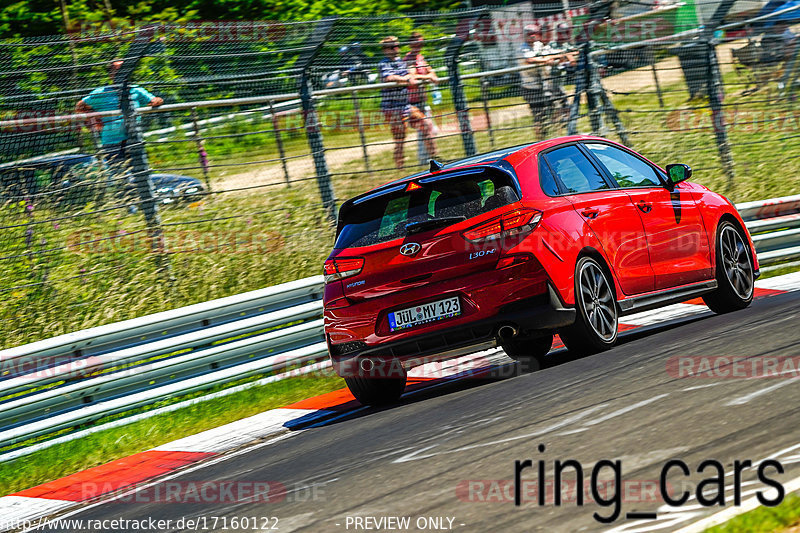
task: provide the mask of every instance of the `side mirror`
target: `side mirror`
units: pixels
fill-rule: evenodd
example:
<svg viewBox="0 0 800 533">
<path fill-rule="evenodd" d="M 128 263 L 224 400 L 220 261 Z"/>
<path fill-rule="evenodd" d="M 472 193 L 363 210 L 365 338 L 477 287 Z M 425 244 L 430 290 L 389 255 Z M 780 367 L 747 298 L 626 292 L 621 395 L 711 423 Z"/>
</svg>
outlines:
<svg viewBox="0 0 800 533">
<path fill-rule="evenodd" d="M 672 191 L 675 185 L 679 183 L 687 180 L 691 177 L 692 173 L 691 167 L 685 164 L 670 164 L 666 166 L 668 178 L 667 188 Z"/>
</svg>

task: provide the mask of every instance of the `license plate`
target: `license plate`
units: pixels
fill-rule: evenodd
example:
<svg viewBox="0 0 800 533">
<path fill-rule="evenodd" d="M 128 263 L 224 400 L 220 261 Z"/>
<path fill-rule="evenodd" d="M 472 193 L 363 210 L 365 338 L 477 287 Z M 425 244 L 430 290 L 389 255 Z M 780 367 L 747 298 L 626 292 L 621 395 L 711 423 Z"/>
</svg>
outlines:
<svg viewBox="0 0 800 533">
<path fill-rule="evenodd" d="M 388 318 L 391 332 L 441 320 L 455 317 L 461 314 L 460 300 L 457 296 L 448 298 L 388 313 Z"/>
</svg>

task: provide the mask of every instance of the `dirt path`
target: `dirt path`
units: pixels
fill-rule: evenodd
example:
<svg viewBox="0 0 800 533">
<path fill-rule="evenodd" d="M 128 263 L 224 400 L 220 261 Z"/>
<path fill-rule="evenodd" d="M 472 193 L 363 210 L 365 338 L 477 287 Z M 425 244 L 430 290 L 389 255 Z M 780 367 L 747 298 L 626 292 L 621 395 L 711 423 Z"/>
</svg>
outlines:
<svg viewBox="0 0 800 533">
<path fill-rule="evenodd" d="M 239 167 L 221 171 L 211 185 L 217 190 L 229 190 L 261 186 L 285 182 L 284 172 L 281 163 L 255 165 L 246 171 L 237 171 Z M 639 68 L 602 79 L 602 84 L 608 91 L 622 93 L 656 88 L 651 66 Z M 341 149 L 326 149 L 329 172 L 341 171 L 344 166 L 353 161 L 363 159 L 363 147 L 358 146 Z M 683 74 L 676 56 L 657 62 L 656 67 L 659 84 L 663 87 L 683 81 Z M 506 126 L 521 117 L 527 117 L 528 111 L 527 105 L 521 104 L 505 108 L 493 110 L 490 114 L 493 126 Z M 315 175 L 316 172 L 311 155 L 287 160 L 287 167 L 291 179 L 300 179 Z M 744 45 L 743 40 L 717 46 L 721 70 L 724 74 L 733 70 L 730 49 Z M 368 145 L 367 152 L 371 161 L 392 151 L 393 145 L 387 128 L 386 138 L 378 144 Z M 406 163 L 413 163 L 416 159 L 416 132 L 410 128 L 406 143 Z M 459 129 L 454 115 L 449 115 L 447 123 L 439 126 L 440 134 L 458 133 Z M 486 125 L 483 113 L 473 116 L 472 126 L 475 131 L 486 131 Z M 354 134 L 354 141 L 358 138 Z M 246 190 L 242 194 L 251 192 Z"/>
<path fill-rule="evenodd" d="M 655 83 L 652 68 L 650 65 L 602 79 L 602 84 L 608 90 L 616 92 L 629 92 L 646 89 L 655 89 Z M 684 77 L 677 57 L 672 56 L 655 64 L 659 83 L 662 87 L 684 81 Z M 734 67 L 731 60 L 731 50 L 744 45 L 745 41 L 735 41 L 717 46 L 717 53 L 720 65 L 720 69 L 723 74 L 733 71 Z"/>
</svg>

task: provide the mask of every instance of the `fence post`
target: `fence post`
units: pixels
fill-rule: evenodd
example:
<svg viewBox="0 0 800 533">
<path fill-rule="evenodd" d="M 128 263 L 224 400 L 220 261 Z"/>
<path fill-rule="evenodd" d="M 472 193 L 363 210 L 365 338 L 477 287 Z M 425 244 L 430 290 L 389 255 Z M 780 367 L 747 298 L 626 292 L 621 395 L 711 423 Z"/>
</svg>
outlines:
<svg viewBox="0 0 800 533">
<path fill-rule="evenodd" d="M 127 79 L 122 85 L 120 98 L 122 111 L 127 133 L 126 154 L 130 162 L 130 167 L 140 204 L 148 230 L 148 235 L 153 251 L 159 256 L 162 249 L 162 238 L 161 221 L 155 196 L 148 159 L 142 134 L 138 122 L 138 117 L 133 102 L 130 98 L 130 87 Z"/>
<path fill-rule="evenodd" d="M 779 84 L 779 93 L 781 97 L 785 97 L 790 94 L 798 75 L 796 71 L 797 58 L 800 53 L 800 44 L 794 43 L 790 58 L 785 62 L 784 73 Z"/>
<path fill-rule="evenodd" d="M 727 129 L 722 104 L 723 93 L 722 83 L 715 46 L 712 39 L 708 38 L 705 42 L 706 52 L 707 81 L 706 85 L 708 93 L 713 127 L 721 163 L 727 178 L 727 188 L 728 192 L 732 191 L 735 177 L 733 160 L 727 133 Z"/>
<path fill-rule="evenodd" d="M 193 123 L 194 134 L 199 160 L 208 192 L 211 192 L 210 178 L 209 173 L 209 165 L 207 153 L 204 146 L 204 141 L 201 136 L 201 135 L 196 107 L 192 107 L 191 112 L 192 123 Z"/>
<path fill-rule="evenodd" d="M 152 41 L 152 31 L 145 31 L 138 34 L 117 74 L 117 80 L 121 79 L 120 90 L 120 106 L 127 135 L 127 139 L 125 147 L 127 158 L 130 162 L 134 182 L 147 227 L 148 235 L 157 263 L 158 270 L 169 270 L 170 266 L 163 253 L 163 236 L 160 216 L 154 192 L 148 158 L 135 104 L 130 97 L 130 81 L 141 58 L 145 56 Z"/>
<path fill-rule="evenodd" d="M 358 101 L 359 97 L 356 91 L 352 91 L 352 99 L 355 117 L 362 147 L 365 169 L 368 173 L 371 171 L 368 154 L 363 121 L 360 110 L 360 105 Z"/>
<path fill-rule="evenodd" d="M 327 216 L 333 223 L 336 219 L 335 197 L 325 155 L 325 150 L 319 122 L 312 94 L 311 81 L 304 75 L 300 89 L 300 96 L 303 108 L 305 129 L 315 167 L 318 187 L 323 206 Z"/>
<path fill-rule="evenodd" d="M 592 57 L 591 50 L 591 41 L 586 41 L 581 44 L 580 59 L 578 69 L 584 74 L 577 77 L 574 97 L 570 107 L 570 113 L 567 125 L 567 134 L 572 135 L 576 134 L 580 103 L 582 93 L 586 92 L 590 120 L 593 133 L 602 135 L 606 133 L 607 129 L 603 119 L 604 114 L 613 123 L 615 131 L 623 143 L 630 146 L 629 137 L 616 109 L 607 94 L 601 82 L 597 66 Z"/>
<path fill-rule="evenodd" d="M 591 41 L 585 39 L 580 45 L 580 54 L 578 64 L 579 74 L 576 78 L 575 93 L 570 108 L 570 113 L 567 124 L 567 135 L 573 135 L 577 134 L 577 121 L 579 116 L 581 95 L 585 92 L 587 99 L 588 113 L 593 134 L 602 134 L 605 130 L 602 115 L 603 90 L 596 72 L 596 66 L 591 57 Z"/>
<path fill-rule="evenodd" d="M 582 52 L 585 56 L 585 83 L 591 128 L 593 133 L 602 135 L 606 133 L 606 127 L 603 120 L 602 97 L 604 92 L 600 83 L 596 65 L 591 56 L 591 41 L 587 41 L 582 48 Z"/>
<path fill-rule="evenodd" d="M 280 133 L 279 122 L 275 113 L 273 100 L 269 100 L 269 110 L 273 127 L 273 131 L 282 165 L 285 180 L 287 187 L 291 187 L 290 177 L 287 164 L 282 138 Z"/>
<path fill-rule="evenodd" d="M 577 68 L 578 71 L 575 77 L 575 84 L 573 98 L 570 104 L 569 113 L 566 130 L 567 135 L 575 135 L 577 132 L 577 122 L 579 117 L 581 98 L 584 91 L 585 83 L 585 77 L 581 71 L 586 68 L 586 57 L 584 56 L 583 49 L 581 49 Z"/>
<path fill-rule="evenodd" d="M 651 68 L 654 80 L 655 85 L 660 108 L 664 108 L 664 104 L 662 92 L 660 85 L 660 81 L 658 77 L 656 66 L 656 60 L 654 51 L 652 51 L 654 47 L 651 47 Z"/>
<path fill-rule="evenodd" d="M 337 216 L 334 192 L 325 156 L 325 150 L 318 117 L 313 98 L 313 91 L 310 74 L 310 68 L 322 45 L 332 31 L 336 18 L 329 18 L 319 21 L 308 40 L 312 46 L 306 50 L 298 60 L 298 64 L 303 71 L 299 83 L 299 90 L 307 138 L 314 162 L 318 187 L 323 207 L 329 220 L 335 223 Z"/>
<path fill-rule="evenodd" d="M 493 131 L 492 124 L 488 102 L 488 80 L 483 76 L 480 80 L 481 86 L 481 94 L 484 112 L 487 124 L 488 133 L 491 147 L 494 148 L 495 146 L 495 141 Z"/>
<path fill-rule="evenodd" d="M 446 63 L 448 71 L 450 88 L 458 121 L 465 153 L 467 157 L 474 155 L 477 153 L 469 116 L 469 110 L 462 83 L 461 82 L 459 68 L 459 57 L 461 49 L 470 37 L 468 32 L 457 32 L 449 43 L 446 53 Z"/>
</svg>

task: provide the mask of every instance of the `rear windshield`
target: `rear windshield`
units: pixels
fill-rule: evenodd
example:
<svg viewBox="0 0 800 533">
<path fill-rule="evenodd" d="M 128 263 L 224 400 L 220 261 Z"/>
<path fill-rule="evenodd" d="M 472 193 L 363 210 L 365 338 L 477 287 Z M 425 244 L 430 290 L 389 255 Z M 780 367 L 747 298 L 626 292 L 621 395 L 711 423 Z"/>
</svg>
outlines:
<svg viewBox="0 0 800 533">
<path fill-rule="evenodd" d="M 340 212 L 339 231 L 335 245 L 337 249 L 372 245 L 403 237 L 414 230 L 412 224 L 446 218 L 441 227 L 446 226 L 520 200 L 509 175 L 496 170 L 486 169 L 481 172 L 466 176 L 456 176 L 427 183 L 420 179 L 421 188 L 405 193 L 405 183 L 399 191 L 387 193 L 347 207 Z M 431 229 L 437 228 L 436 222 L 432 222 Z"/>
</svg>

